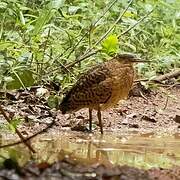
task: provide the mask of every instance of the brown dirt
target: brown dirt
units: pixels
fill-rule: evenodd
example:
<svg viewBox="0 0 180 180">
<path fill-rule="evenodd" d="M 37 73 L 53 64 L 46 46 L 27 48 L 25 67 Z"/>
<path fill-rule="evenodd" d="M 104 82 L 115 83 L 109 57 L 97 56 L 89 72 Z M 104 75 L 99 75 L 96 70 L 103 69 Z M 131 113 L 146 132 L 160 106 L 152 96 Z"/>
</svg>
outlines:
<svg viewBox="0 0 180 180">
<path fill-rule="evenodd" d="M 180 124 L 179 120 L 180 112 L 180 88 L 176 88 L 168 90 L 164 88 L 162 88 L 157 91 L 153 91 L 144 95 L 140 97 L 131 96 L 127 100 L 113 108 L 107 110 L 102 112 L 103 122 L 105 132 L 106 131 L 127 132 L 132 131 L 143 132 L 147 133 L 150 132 L 163 134 L 162 133 L 172 134 L 180 132 Z M 62 115 L 60 111 L 53 110 L 51 115 L 47 110 L 48 107 L 39 102 L 39 98 L 36 97 L 30 93 L 21 96 L 21 98 L 16 101 L 13 100 L 5 101 L 3 106 L 5 111 L 11 116 L 24 118 L 26 120 L 22 123 L 20 128 L 24 133 L 24 135 L 30 135 L 34 133 L 38 130 L 42 129 L 53 120 L 57 121 L 56 124 L 50 131 L 70 130 L 83 131 L 88 130 L 88 109 L 83 109 L 73 114 Z M 99 130 L 96 113 L 95 111 L 93 114 L 93 132 L 99 132 Z M 2 124 L 6 123 L 1 114 L 0 119 L 0 123 Z"/>
<path fill-rule="evenodd" d="M 135 131 L 141 133 L 145 132 L 146 133 L 151 132 L 159 134 L 174 134 L 180 132 L 180 124 L 179 120 L 180 112 L 180 88 L 167 89 L 163 88 L 151 92 L 150 93 L 146 93 L 142 96 L 132 96 L 126 101 L 124 103 L 106 111 L 102 112 L 103 121 L 105 133 L 106 131 L 119 132 L 131 132 Z M 168 170 L 162 169 L 158 169 L 142 170 L 135 168 L 125 166 L 107 167 L 103 165 L 89 166 L 85 166 L 81 164 L 70 162 L 66 160 L 63 160 L 57 163 L 43 167 L 37 164 L 28 164 L 26 167 L 18 169 L 13 167 L 8 170 L 4 169 L 0 170 L 0 178 L 13 179 L 49 179 L 49 174 L 55 179 L 80 179 L 121 179 L 125 180 L 146 179 L 168 180 L 172 179 L 176 180 L 180 179 L 180 168 L 176 167 Z M 32 92 L 22 93 L 20 98 L 13 100 L 17 95 L 16 91 L 15 93 L 11 94 L 8 101 L 6 100 L 2 102 L 5 112 L 11 117 L 15 117 L 19 116 L 24 118 L 25 120 L 19 127 L 24 136 L 29 136 L 44 128 L 55 118 L 56 124 L 48 131 L 54 133 L 63 130 L 77 130 L 86 131 L 88 126 L 88 111 L 84 109 L 77 112 L 73 115 L 66 115 L 64 116 L 58 111 L 53 110 L 51 115 L 47 110 L 45 102 L 42 106 L 42 101 L 47 102 L 43 99 L 39 100 Z M 93 115 L 93 132 L 99 133 L 99 129 L 95 112 Z M 7 131 L 2 131 L 1 135 L 5 138 L 10 137 L 15 137 L 15 135 L 7 134 Z M 0 121 L 1 125 L 6 124 L 4 117 L 0 114 Z"/>
<path fill-rule="evenodd" d="M 131 96 L 128 100 L 124 102 L 111 109 L 102 112 L 103 122 L 105 131 L 118 131 L 122 132 L 133 131 L 143 132 L 164 133 L 172 134 L 173 133 L 180 132 L 180 123 L 176 122 L 176 117 L 180 116 L 180 89 L 174 89 L 168 90 L 163 88 L 156 91 L 158 92 L 154 91 L 142 97 L 137 97 Z M 75 130 L 82 130 L 86 129 L 88 121 L 88 111 L 85 109 L 83 109 L 73 115 L 68 115 L 62 116 L 60 113 L 58 116 L 60 126 L 65 127 L 70 127 Z M 93 114 L 94 124 L 97 124 L 97 117 L 95 113 Z M 95 130 L 99 130 L 97 126 L 95 126 Z"/>
</svg>

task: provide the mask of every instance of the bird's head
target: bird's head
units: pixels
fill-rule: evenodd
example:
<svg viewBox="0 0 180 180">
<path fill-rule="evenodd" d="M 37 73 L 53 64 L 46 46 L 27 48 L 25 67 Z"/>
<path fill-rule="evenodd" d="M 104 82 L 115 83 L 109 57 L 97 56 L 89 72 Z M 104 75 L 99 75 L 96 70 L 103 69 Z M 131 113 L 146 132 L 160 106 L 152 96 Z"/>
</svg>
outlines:
<svg viewBox="0 0 180 180">
<path fill-rule="evenodd" d="M 133 54 L 117 54 L 115 57 L 119 62 L 125 64 L 129 64 L 141 62 L 150 62 L 146 60 L 144 60 L 142 59 Z"/>
</svg>

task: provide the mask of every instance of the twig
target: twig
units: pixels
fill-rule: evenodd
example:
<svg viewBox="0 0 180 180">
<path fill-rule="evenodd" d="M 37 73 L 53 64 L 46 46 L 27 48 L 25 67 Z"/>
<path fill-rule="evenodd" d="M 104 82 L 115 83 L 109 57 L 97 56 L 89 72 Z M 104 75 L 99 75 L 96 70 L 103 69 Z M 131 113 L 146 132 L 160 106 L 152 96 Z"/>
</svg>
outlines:
<svg viewBox="0 0 180 180">
<path fill-rule="evenodd" d="M 147 101 L 148 101 L 147 97 L 141 92 L 143 91 L 140 91 L 140 93 L 141 97 Z"/>
<path fill-rule="evenodd" d="M 174 87 L 178 87 L 179 86 L 180 88 L 180 83 L 177 82 L 171 85 L 169 85 L 167 89 L 170 89 Z"/>
<path fill-rule="evenodd" d="M 144 81 L 151 81 L 161 83 L 163 83 L 161 82 L 167 79 L 171 79 L 171 78 L 180 76 L 180 69 L 178 69 L 180 68 L 176 69 L 170 72 L 156 77 L 152 79 L 151 80 L 147 78 L 145 79 L 141 79 L 135 80 L 135 82 Z"/>
<path fill-rule="evenodd" d="M 68 64 L 68 65 L 65 66 L 65 68 L 69 68 L 74 66 L 76 64 L 80 62 L 85 59 L 86 59 L 91 56 L 95 54 L 99 51 L 101 50 L 96 50 L 90 53 L 86 54 L 85 54 L 77 59 L 73 62 Z"/>
<path fill-rule="evenodd" d="M 40 134 L 43 134 L 41 133 L 45 132 L 55 124 L 55 123 L 54 119 L 47 127 L 40 131 L 36 133 L 31 136 L 30 136 L 27 138 L 23 139 L 23 140 L 8 144 L 0 146 L 0 150 L 2 148 L 4 148 L 17 145 L 23 143 L 28 143 L 26 142 Z"/>
<path fill-rule="evenodd" d="M 19 81 L 25 91 L 27 89 L 21 79 L 19 75 L 13 70 L 12 71 Z"/>
<path fill-rule="evenodd" d="M 95 46 L 99 44 L 101 42 L 102 42 L 103 39 L 106 38 L 109 33 L 113 30 L 115 26 L 121 19 L 125 13 L 126 12 L 133 1 L 134 0 L 131 0 L 127 6 L 124 10 L 119 16 L 111 27 L 112 28 L 109 28 L 107 32 L 95 43 Z"/>
<path fill-rule="evenodd" d="M 102 37 L 101 35 L 101 38 L 96 42 L 94 46 L 96 46 L 101 42 L 102 42 L 103 39 L 106 38 L 107 35 L 113 30 L 115 26 L 120 20 L 123 16 L 133 1 L 134 0 L 131 0 L 127 6 L 124 10 L 119 16 L 114 23 L 106 32 Z M 93 51 L 93 46 L 92 48 L 87 49 L 84 54 L 77 59 L 73 62 L 69 64 L 68 64 L 64 67 L 68 68 L 73 66 L 77 63 L 80 62 L 85 59 L 95 54 L 99 51 L 101 50 L 96 50 L 91 53 L 92 49 Z"/>
<path fill-rule="evenodd" d="M 80 62 L 95 54 L 99 51 L 101 50 L 95 50 L 92 52 L 90 52 L 94 49 L 92 48 L 94 47 L 87 49 L 83 55 L 78 58 L 73 62 L 66 65 L 65 67 L 68 68 L 73 67 L 75 64 Z M 102 42 L 103 39 L 106 38 L 107 35 L 112 31 L 115 26 L 120 20 L 123 16 L 133 1 L 134 0 L 131 0 L 127 6 L 117 19 L 115 22 L 102 37 L 96 42 L 94 46 L 96 46 L 101 42 Z M 125 34 L 135 27 L 136 26 L 141 22 L 154 11 L 152 9 L 150 12 L 143 17 L 132 26 L 130 27 L 119 35 L 118 37 Z"/>
<path fill-rule="evenodd" d="M 114 0 L 103 13 L 97 21 L 95 21 L 95 23 L 91 26 L 95 26 L 105 15 L 109 10 L 116 2 L 118 0 Z"/>
<path fill-rule="evenodd" d="M 89 31 L 93 28 L 91 27 L 95 27 L 98 22 L 102 19 L 112 6 L 115 4 L 117 0 L 114 0 L 103 13 L 100 17 L 100 18 L 95 21 L 94 24 L 92 24 L 89 30 Z M 82 37 L 75 45 L 68 55 L 67 58 L 69 58 L 69 57 L 75 49 L 86 36 L 88 34 L 88 30 Z"/>
<path fill-rule="evenodd" d="M 46 39 L 44 43 L 43 52 L 43 56 L 41 62 L 45 62 L 44 61 L 45 55 L 45 53 L 47 46 L 48 41 L 50 36 L 51 28 L 49 26 L 48 34 Z M 41 69 L 42 71 L 42 66 Z M 43 67 L 43 63 L 42 64 Z"/>
<path fill-rule="evenodd" d="M 35 153 L 35 151 L 23 136 L 17 128 L 15 128 L 15 131 L 21 140 L 21 142 L 25 144 L 29 149 L 31 152 Z M 1 105 L 0 106 L 0 111 L 9 124 L 11 124 L 11 120 L 9 118 L 6 114 Z"/>
<path fill-rule="evenodd" d="M 76 78 L 72 72 L 67 68 L 69 68 L 73 67 L 76 63 L 80 62 L 85 59 L 97 53 L 99 50 L 96 50 L 90 53 L 85 56 L 80 57 L 80 58 L 73 62 L 68 64 L 67 66 L 66 64 L 66 66 L 61 63 L 60 62 L 60 66 L 68 71 L 74 78 L 75 80 Z M 53 71 L 49 73 L 51 73 L 54 72 L 60 68 L 56 68 L 52 70 Z"/>
<path fill-rule="evenodd" d="M 164 108 L 162 109 L 165 110 L 166 109 L 168 104 L 169 96 L 167 94 L 167 96 Z"/>
<path fill-rule="evenodd" d="M 171 78 L 180 76 L 180 69 L 175 69 L 177 70 L 173 70 L 172 72 L 167 73 L 163 75 L 161 75 L 153 79 L 153 81 L 159 81 L 159 82 L 164 80 L 169 79 Z"/>
<path fill-rule="evenodd" d="M 123 35 L 127 33 L 136 26 L 140 23 L 152 13 L 154 9 L 153 9 L 144 16 L 136 22 L 136 23 L 131 26 L 126 30 L 121 33 L 118 37 L 118 38 Z"/>
<path fill-rule="evenodd" d="M 115 26 L 121 19 L 125 13 L 126 12 L 133 1 L 134 0 L 131 0 L 128 4 L 126 8 L 124 10 L 119 16 L 114 23 L 105 33 L 105 35 L 104 33 L 102 37 L 101 35 L 101 38 L 93 45 L 96 46 L 106 38 L 109 33 L 113 30 Z M 93 50 L 93 48 L 88 48 L 90 49 L 87 49 L 85 53 L 84 52 L 85 55 Z"/>
<path fill-rule="evenodd" d="M 67 69 L 69 68 L 64 65 L 62 65 L 64 64 L 59 61 L 60 64 L 62 68 L 63 68 L 67 71 L 72 75 L 72 78 L 73 76 L 75 80 L 77 80 L 75 76 L 69 69 Z"/>
<path fill-rule="evenodd" d="M 25 139 L 23 140 L 25 141 L 19 141 L 12 143 L 0 146 L 0 149 L 3 148 L 12 146 L 17 145 L 21 143 L 26 142 L 40 134 L 43 134 L 41 133 L 45 132 L 55 124 L 55 120 L 53 120 L 47 127 L 40 131 Z M 48 109 L 47 108 L 47 107 L 43 105 L 44 107 L 48 112 L 51 117 L 55 117 L 54 116 L 50 110 Z"/>
</svg>

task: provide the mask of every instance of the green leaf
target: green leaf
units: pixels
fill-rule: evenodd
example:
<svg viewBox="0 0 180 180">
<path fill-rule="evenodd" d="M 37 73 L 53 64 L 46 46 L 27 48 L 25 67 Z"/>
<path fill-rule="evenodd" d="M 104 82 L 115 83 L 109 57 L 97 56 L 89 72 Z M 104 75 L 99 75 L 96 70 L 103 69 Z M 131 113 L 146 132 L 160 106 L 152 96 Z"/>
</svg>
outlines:
<svg viewBox="0 0 180 180">
<path fill-rule="evenodd" d="M 12 124 L 8 124 L 8 128 L 11 132 L 15 133 L 15 128 Z"/>
<path fill-rule="evenodd" d="M 47 24 L 53 16 L 55 11 L 51 9 L 44 9 L 37 19 L 36 22 L 35 27 L 33 32 L 33 36 L 34 35 L 40 34 L 38 33 L 42 30 L 43 26 Z"/>
<path fill-rule="evenodd" d="M 102 51 L 109 55 L 112 55 L 116 53 L 118 49 L 118 39 L 116 35 L 111 35 L 109 36 L 103 41 L 102 46 Z"/>
<path fill-rule="evenodd" d="M 22 25 L 25 25 L 25 19 L 22 11 L 20 11 L 19 14 Z"/>
<path fill-rule="evenodd" d="M 6 9 L 7 7 L 7 3 L 3 2 L 0 2 L 0 9 Z"/>
<path fill-rule="evenodd" d="M 49 107 L 52 108 L 57 108 L 59 104 L 59 97 L 55 95 L 50 95 L 48 98 L 47 102 Z"/>
<path fill-rule="evenodd" d="M 9 89 L 18 89 L 24 86 L 24 87 L 28 87 L 33 85 L 34 83 L 33 73 L 31 71 L 27 70 L 25 70 L 19 69 L 18 72 L 17 71 L 14 75 L 13 72 L 11 76 L 12 78 L 11 80 L 9 77 L 7 82 L 5 82 L 6 84 L 6 88 Z"/>
<path fill-rule="evenodd" d="M 52 2 L 52 8 L 58 9 L 64 5 L 65 1 L 66 0 L 52 0 L 51 4 Z"/>
<path fill-rule="evenodd" d="M 9 47 L 13 47 L 16 43 L 11 41 L 12 42 L 8 41 L 5 41 L 3 42 L 4 41 L 0 42 L 0 49 L 1 51 Z"/>
<path fill-rule="evenodd" d="M 75 6 L 69 6 L 68 11 L 70 15 L 71 13 L 71 15 L 76 13 L 80 8 L 81 7 Z"/>
<path fill-rule="evenodd" d="M 136 16 L 135 13 L 134 13 L 131 11 L 127 11 L 125 12 L 123 17 L 132 18 L 130 17 L 135 17 Z"/>
<path fill-rule="evenodd" d="M 12 119 L 10 124 L 8 124 L 8 128 L 14 133 L 15 133 L 15 131 L 18 125 L 21 123 L 22 119 L 20 117 L 16 117 Z"/>
</svg>

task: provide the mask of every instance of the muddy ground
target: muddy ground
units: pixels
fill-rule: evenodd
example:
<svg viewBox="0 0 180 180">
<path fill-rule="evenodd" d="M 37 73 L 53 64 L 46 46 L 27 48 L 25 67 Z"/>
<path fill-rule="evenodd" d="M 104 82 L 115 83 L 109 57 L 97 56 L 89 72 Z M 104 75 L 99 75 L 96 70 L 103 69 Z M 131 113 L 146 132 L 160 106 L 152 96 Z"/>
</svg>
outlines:
<svg viewBox="0 0 180 180">
<path fill-rule="evenodd" d="M 166 134 L 168 135 L 180 133 L 180 87 L 174 88 L 159 88 L 158 90 L 137 92 L 133 91 L 127 101 L 126 101 L 109 110 L 102 112 L 103 124 L 105 133 L 110 131 L 122 133 L 127 132 L 132 132 L 160 134 Z M 43 164 L 28 163 L 25 167 L 12 166 L 8 163 L 4 166 L 5 168 L 0 170 L 0 177 L 3 179 L 124 179 L 161 179 L 165 180 L 174 179 L 180 179 L 180 167 L 175 167 L 168 170 L 160 168 L 145 170 L 141 170 L 136 168 L 125 166 L 107 167 L 104 165 L 99 164 L 86 166 L 71 160 L 63 159 L 61 161 L 51 165 L 45 163 Z M 49 109 L 46 103 L 46 98 L 36 96 L 36 91 L 27 92 L 12 92 L 8 94 L 8 100 L 2 101 L 3 108 L 9 117 L 15 117 L 20 116 L 25 120 L 18 127 L 24 136 L 26 137 L 30 136 L 46 127 L 55 119 L 55 124 L 47 130 L 49 133 L 53 132 L 53 133 L 61 131 L 82 131 L 83 133 L 88 132 L 88 111 L 84 109 L 71 115 L 63 115 L 58 111 Z M 93 116 L 93 133 L 99 133 L 99 129 L 96 114 L 94 111 Z M 17 139 L 16 135 L 3 130 L 0 136 L 5 139 L 8 138 Z M 0 124 L 5 126 L 6 122 L 1 114 L 0 119 Z"/>
<path fill-rule="evenodd" d="M 180 89 L 177 88 L 169 90 L 163 88 L 157 91 L 153 91 L 140 97 L 130 96 L 128 100 L 123 102 L 119 104 L 115 107 L 102 112 L 103 122 L 105 131 L 116 131 L 123 132 L 130 131 L 149 132 L 160 133 L 160 134 L 164 133 L 173 134 L 180 131 Z M 65 127 L 69 127 L 73 130 L 86 130 L 88 121 L 88 110 L 84 109 L 70 116 L 68 115 L 63 116 L 60 114 L 58 115 L 59 121 L 60 126 Z M 96 125 L 98 124 L 97 119 L 96 112 L 94 112 L 93 116 L 95 128 L 94 131 L 100 129 Z"/>
<path fill-rule="evenodd" d="M 180 132 L 180 87 L 168 89 L 169 88 L 160 88 L 157 90 L 152 90 L 148 92 L 136 93 L 136 91 L 132 92 L 130 96 L 127 100 L 120 103 L 115 106 L 115 107 L 102 112 L 103 124 L 105 131 L 117 131 L 121 132 L 132 131 L 146 132 L 174 134 L 177 132 Z M 11 94 L 10 99 L 3 102 L 4 110 L 11 116 L 20 117 L 26 120 L 20 126 L 20 128 L 26 136 L 33 134 L 39 130 L 44 128 L 48 124 L 55 120 L 55 126 L 48 131 L 54 130 L 59 131 L 63 130 L 84 131 L 88 131 L 88 109 L 83 109 L 73 114 L 62 115 L 59 110 L 53 109 L 50 113 L 50 108 L 47 106 L 45 98 L 36 97 L 34 92 L 26 92 L 16 93 Z M 96 112 L 93 112 L 93 131 L 94 133 L 99 131 L 98 123 L 97 119 Z M 2 124 L 6 123 L 1 114 L 0 119 L 0 123 Z M 16 96 L 18 96 L 17 100 L 13 100 Z"/>
</svg>

